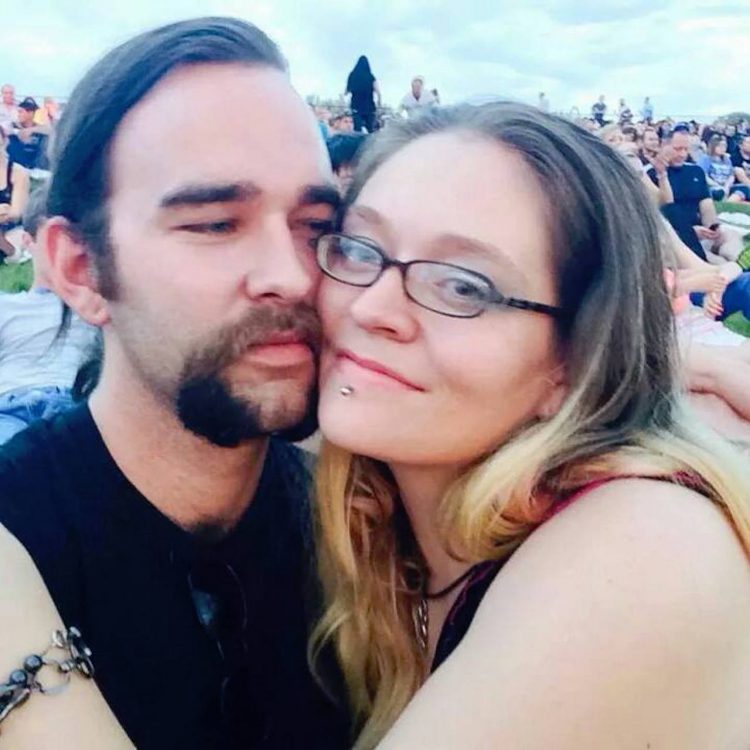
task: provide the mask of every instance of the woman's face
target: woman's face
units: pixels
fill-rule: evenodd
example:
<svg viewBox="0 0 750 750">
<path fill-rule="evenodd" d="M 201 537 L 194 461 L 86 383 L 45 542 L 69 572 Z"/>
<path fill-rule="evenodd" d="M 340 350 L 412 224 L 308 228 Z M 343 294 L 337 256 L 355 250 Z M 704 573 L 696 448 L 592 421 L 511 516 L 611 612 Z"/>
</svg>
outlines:
<svg viewBox="0 0 750 750">
<path fill-rule="evenodd" d="M 430 465 L 464 465 L 502 443 L 514 429 L 538 417 L 552 414 L 564 390 L 553 319 L 541 313 L 495 307 L 474 318 L 452 318 L 421 307 L 406 297 L 399 268 L 389 268 L 372 286 L 362 289 L 325 277 L 320 290 L 319 305 L 327 343 L 322 356 L 320 422 L 323 433 L 331 441 L 354 452 L 395 464 Z M 491 141 L 463 134 L 440 133 L 420 138 L 389 159 L 368 181 L 345 219 L 343 231 L 375 242 L 388 257 L 402 261 L 425 260 L 449 263 L 486 275 L 504 295 L 553 305 L 557 302 L 548 228 L 548 204 L 532 174 L 516 153 Z"/>
<path fill-rule="evenodd" d="M 654 152 L 659 150 L 659 138 L 656 132 L 652 130 L 646 130 L 643 135 L 643 145 L 646 150 Z"/>
<path fill-rule="evenodd" d="M 727 145 L 726 141 L 722 140 L 717 143 L 715 147 L 715 155 L 722 157 L 727 153 Z"/>
</svg>

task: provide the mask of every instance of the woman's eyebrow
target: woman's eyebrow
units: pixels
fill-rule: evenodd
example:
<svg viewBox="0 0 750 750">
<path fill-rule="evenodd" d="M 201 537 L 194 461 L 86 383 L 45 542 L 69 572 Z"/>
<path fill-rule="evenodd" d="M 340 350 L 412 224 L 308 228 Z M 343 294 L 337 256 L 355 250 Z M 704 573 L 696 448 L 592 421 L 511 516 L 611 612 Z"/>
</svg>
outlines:
<svg viewBox="0 0 750 750">
<path fill-rule="evenodd" d="M 443 233 L 434 238 L 431 243 L 438 253 L 445 255 L 459 253 L 464 256 L 472 256 L 482 260 L 487 260 L 501 269 L 506 278 L 522 283 L 528 283 L 528 277 L 521 267 L 514 262 L 509 255 L 496 245 L 471 237 L 454 233 Z"/>
</svg>

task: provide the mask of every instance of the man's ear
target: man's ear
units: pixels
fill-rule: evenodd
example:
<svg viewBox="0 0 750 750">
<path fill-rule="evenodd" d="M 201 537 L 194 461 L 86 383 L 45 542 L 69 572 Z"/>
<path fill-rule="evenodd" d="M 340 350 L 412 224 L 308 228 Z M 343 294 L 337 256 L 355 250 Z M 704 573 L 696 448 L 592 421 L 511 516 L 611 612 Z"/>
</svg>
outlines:
<svg viewBox="0 0 750 750">
<path fill-rule="evenodd" d="M 52 217 L 40 231 L 38 240 L 39 250 L 45 254 L 48 264 L 50 279 L 54 290 L 63 301 L 88 323 L 100 327 L 109 322 L 110 318 L 107 302 L 99 293 L 95 270 L 92 264 L 90 255 L 82 241 L 78 239 L 68 221 L 61 217 Z"/>
</svg>

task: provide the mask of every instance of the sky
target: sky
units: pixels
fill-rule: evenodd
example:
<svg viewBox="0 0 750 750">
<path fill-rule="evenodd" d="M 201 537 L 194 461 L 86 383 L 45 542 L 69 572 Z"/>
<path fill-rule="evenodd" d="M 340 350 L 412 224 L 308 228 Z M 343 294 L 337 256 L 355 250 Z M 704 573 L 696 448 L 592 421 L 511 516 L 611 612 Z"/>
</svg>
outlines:
<svg viewBox="0 0 750 750">
<path fill-rule="evenodd" d="M 5 14 L 0 35 L 0 79 L 15 84 L 18 95 L 53 95 L 65 99 L 85 69 L 111 47 L 144 29 L 194 15 L 232 15 L 254 22 L 278 42 L 289 61 L 293 83 L 302 94 L 336 98 L 345 87 L 346 77 L 360 54 L 367 54 L 387 102 L 396 105 L 407 91 L 413 75 L 424 75 L 428 87 L 439 89 L 443 103 L 503 97 L 532 102 L 545 90 L 553 111 L 568 112 L 575 106 L 585 113 L 600 93 L 613 108 L 621 96 L 638 112 L 646 95 L 650 95 L 658 116 L 670 114 L 682 120 L 692 115 L 702 119 L 738 110 L 750 111 L 750 88 L 747 75 L 750 52 L 750 0 L 454 0 L 439 3 L 419 0 L 198 0 L 130 0 L 113 5 L 99 1 L 95 7 L 77 0 L 23 0 L 21 7 Z"/>
</svg>

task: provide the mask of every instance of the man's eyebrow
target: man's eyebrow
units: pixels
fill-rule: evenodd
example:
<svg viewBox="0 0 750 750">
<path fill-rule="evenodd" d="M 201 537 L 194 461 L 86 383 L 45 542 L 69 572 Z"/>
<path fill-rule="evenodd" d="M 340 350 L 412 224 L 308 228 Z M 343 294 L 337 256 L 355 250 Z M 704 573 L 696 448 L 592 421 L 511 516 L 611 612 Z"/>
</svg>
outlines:
<svg viewBox="0 0 750 750">
<path fill-rule="evenodd" d="M 308 206 L 324 204 L 329 206 L 335 210 L 339 209 L 341 202 L 340 192 L 333 186 L 328 184 L 316 184 L 309 185 L 302 189 L 299 196 L 298 205 L 303 207 Z"/>
<path fill-rule="evenodd" d="M 188 184 L 180 187 L 166 194 L 159 203 L 160 209 L 169 209 L 190 206 L 196 206 L 214 203 L 238 202 L 253 199 L 263 191 L 255 184 L 250 182 L 238 182 L 236 183 L 224 183 Z"/>
</svg>

